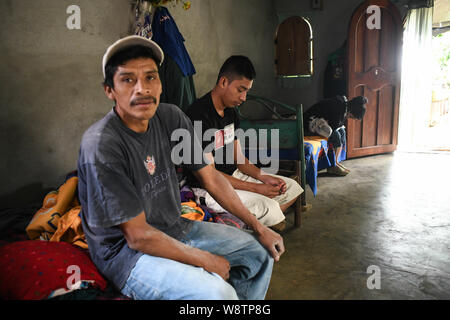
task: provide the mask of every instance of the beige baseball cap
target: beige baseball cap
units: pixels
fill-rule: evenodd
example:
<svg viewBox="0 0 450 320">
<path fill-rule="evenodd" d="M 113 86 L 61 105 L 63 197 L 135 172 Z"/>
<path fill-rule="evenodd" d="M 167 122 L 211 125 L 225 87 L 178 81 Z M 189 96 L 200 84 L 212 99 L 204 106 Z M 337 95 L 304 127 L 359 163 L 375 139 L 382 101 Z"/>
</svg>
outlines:
<svg viewBox="0 0 450 320">
<path fill-rule="evenodd" d="M 122 49 L 131 46 L 137 45 L 141 45 L 147 47 L 149 47 L 160 61 L 160 66 L 164 60 L 164 53 L 157 43 L 147 38 L 136 35 L 132 35 L 118 40 L 109 47 L 106 51 L 103 57 L 102 66 L 103 74 L 104 78 L 106 77 L 105 70 L 106 65 L 111 57 L 117 52 Z"/>
</svg>

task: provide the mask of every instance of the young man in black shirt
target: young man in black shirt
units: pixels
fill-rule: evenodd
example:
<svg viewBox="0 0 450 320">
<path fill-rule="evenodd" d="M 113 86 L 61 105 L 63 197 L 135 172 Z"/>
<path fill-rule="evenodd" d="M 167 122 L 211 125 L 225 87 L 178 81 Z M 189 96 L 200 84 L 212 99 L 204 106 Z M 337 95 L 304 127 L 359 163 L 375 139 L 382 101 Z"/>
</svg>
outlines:
<svg viewBox="0 0 450 320">
<path fill-rule="evenodd" d="M 217 170 L 221 172 L 234 188 L 244 204 L 258 219 L 264 225 L 270 227 L 276 231 L 282 231 L 285 227 L 285 218 L 283 212 L 294 203 L 303 190 L 293 179 L 274 175 L 269 175 L 254 165 L 243 155 L 239 141 L 234 133 L 239 127 L 239 117 L 234 107 L 238 106 L 245 101 L 247 93 L 252 87 L 256 73 L 250 60 L 243 56 L 232 56 L 225 61 L 220 71 L 216 84 L 212 91 L 196 101 L 187 109 L 187 114 L 194 123 L 194 127 L 201 125 L 202 130 L 200 139 L 203 143 L 203 149 Z M 206 194 L 206 202 L 207 206 L 216 210 L 222 210 L 210 195 Z"/>
</svg>

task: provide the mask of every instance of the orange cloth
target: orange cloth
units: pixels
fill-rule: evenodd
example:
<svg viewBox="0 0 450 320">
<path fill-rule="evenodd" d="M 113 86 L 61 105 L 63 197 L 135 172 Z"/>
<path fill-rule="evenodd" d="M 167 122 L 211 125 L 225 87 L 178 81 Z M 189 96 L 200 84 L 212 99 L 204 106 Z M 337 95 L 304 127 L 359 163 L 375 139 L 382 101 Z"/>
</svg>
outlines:
<svg viewBox="0 0 450 320">
<path fill-rule="evenodd" d="M 85 249 L 89 249 L 82 228 L 81 219 L 79 215 L 81 207 L 76 198 L 75 194 L 78 181 L 78 177 L 72 177 L 65 182 L 58 190 L 48 193 L 44 199 L 42 208 L 36 212 L 26 229 L 29 239 L 34 240 L 38 239 L 50 241 L 61 241 L 71 243 Z M 181 203 L 181 215 L 187 219 L 203 221 L 205 216 L 204 210 L 193 201 Z"/>
<path fill-rule="evenodd" d="M 205 216 L 205 214 L 201 207 L 198 206 L 195 202 L 191 200 L 192 201 L 181 203 L 181 216 L 190 220 L 194 220 L 203 221 Z"/>
<path fill-rule="evenodd" d="M 26 229 L 27 234 L 30 240 L 34 240 L 38 239 L 50 241 L 63 241 L 72 243 L 86 249 L 87 246 L 81 226 L 81 220 L 79 216 L 80 206 L 75 195 L 78 181 L 78 177 L 71 177 L 56 191 L 49 192 L 44 199 L 42 208 L 36 212 Z"/>
<path fill-rule="evenodd" d="M 81 219 L 79 215 L 81 208 L 82 207 L 78 206 L 73 208 L 63 215 L 63 218 L 59 219 L 58 226 L 56 231 L 50 239 L 50 241 L 56 242 L 61 241 L 71 243 L 80 247 L 84 249 L 88 249 L 88 247 L 82 227 Z"/>
</svg>

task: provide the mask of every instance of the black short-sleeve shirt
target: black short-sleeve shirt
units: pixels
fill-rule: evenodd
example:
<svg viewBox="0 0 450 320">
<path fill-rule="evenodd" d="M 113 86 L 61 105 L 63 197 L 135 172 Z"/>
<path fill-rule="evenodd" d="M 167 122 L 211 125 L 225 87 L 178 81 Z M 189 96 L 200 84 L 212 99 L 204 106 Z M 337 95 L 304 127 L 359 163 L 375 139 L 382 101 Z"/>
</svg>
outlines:
<svg viewBox="0 0 450 320">
<path fill-rule="evenodd" d="M 188 109 L 186 113 L 193 123 L 195 131 L 202 142 L 203 148 L 205 152 L 212 152 L 214 159 L 216 169 L 227 174 L 232 175 L 237 168 L 234 161 L 234 140 L 237 139 L 235 132 L 240 126 L 239 116 L 234 108 L 225 108 L 223 117 L 218 114 L 214 106 L 210 91 L 201 98 L 195 101 Z M 200 123 L 201 121 L 201 131 L 200 128 Z"/>
<path fill-rule="evenodd" d="M 321 118 L 326 119 L 333 131 L 345 124 L 346 116 L 346 105 L 340 96 L 333 98 L 325 99 L 317 103 L 312 106 L 303 114 L 304 130 L 306 135 L 315 135 L 309 131 L 309 123 L 312 118 Z"/>
</svg>

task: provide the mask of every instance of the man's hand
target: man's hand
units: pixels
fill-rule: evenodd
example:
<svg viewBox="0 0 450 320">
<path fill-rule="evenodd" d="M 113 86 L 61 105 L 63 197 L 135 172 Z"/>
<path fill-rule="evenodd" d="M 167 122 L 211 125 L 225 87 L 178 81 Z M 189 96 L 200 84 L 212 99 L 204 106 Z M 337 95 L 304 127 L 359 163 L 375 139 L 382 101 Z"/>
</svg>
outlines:
<svg viewBox="0 0 450 320">
<path fill-rule="evenodd" d="M 260 194 L 270 198 L 273 198 L 281 194 L 281 187 L 279 186 L 275 186 L 268 184 L 261 183 L 256 183 L 254 189 L 255 187 L 255 191 Z"/>
<path fill-rule="evenodd" d="M 205 256 L 204 263 L 203 267 L 206 271 L 218 274 L 219 275 L 226 281 L 229 279 L 230 263 L 224 257 L 207 252 L 206 252 Z"/>
<path fill-rule="evenodd" d="M 262 226 L 261 231 L 257 233 L 258 238 L 260 242 L 271 254 L 275 261 L 279 261 L 280 257 L 285 251 L 283 239 L 280 235 L 266 226 Z"/>
<path fill-rule="evenodd" d="M 265 184 L 273 186 L 278 188 L 279 192 L 279 194 L 283 194 L 285 193 L 287 188 L 286 184 L 284 180 L 270 175 L 261 175 L 259 179 L 261 181 Z"/>
</svg>

